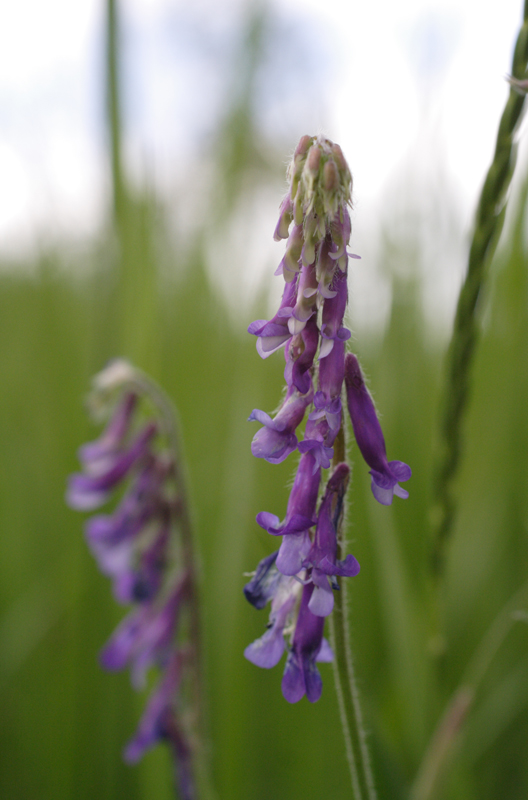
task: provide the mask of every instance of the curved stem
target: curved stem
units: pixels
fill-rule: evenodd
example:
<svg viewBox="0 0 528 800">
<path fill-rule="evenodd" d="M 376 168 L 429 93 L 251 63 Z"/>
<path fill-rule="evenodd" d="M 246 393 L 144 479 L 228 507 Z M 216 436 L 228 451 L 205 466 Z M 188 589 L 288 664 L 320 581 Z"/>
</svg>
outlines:
<svg viewBox="0 0 528 800">
<path fill-rule="evenodd" d="M 505 213 L 508 192 L 516 162 L 516 148 L 514 140 L 524 107 L 524 97 L 512 87 L 500 122 L 493 161 L 489 169 L 481 194 L 476 214 L 475 227 L 468 260 L 467 274 L 459 297 L 452 338 L 448 351 L 440 433 L 441 443 L 435 473 L 435 505 L 433 511 L 434 536 L 432 558 L 433 574 L 439 579 L 444 570 L 445 548 L 452 529 L 455 515 L 455 504 L 452 487 L 462 453 L 462 425 L 469 394 L 470 372 L 478 337 L 478 305 L 487 276 L 488 267 L 500 235 Z M 524 79 L 528 65 L 528 0 L 525 0 L 524 20 L 519 32 L 513 57 L 512 74 L 514 78 Z"/>
</svg>

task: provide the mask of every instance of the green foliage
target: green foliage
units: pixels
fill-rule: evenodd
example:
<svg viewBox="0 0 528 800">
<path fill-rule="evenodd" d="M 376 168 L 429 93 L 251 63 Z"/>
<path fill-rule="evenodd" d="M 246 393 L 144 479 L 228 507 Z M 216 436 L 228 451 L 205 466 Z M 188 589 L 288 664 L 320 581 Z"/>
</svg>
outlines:
<svg viewBox="0 0 528 800">
<path fill-rule="evenodd" d="M 15 800 L 169 799 L 172 781 L 167 753 L 160 745 L 133 769 L 123 764 L 120 751 L 138 722 L 143 700 L 130 688 L 127 675 L 108 675 L 98 667 L 97 654 L 122 614 L 84 544 L 81 517 L 63 504 L 66 476 L 77 468 L 75 448 L 98 433 L 86 421 L 82 403 L 92 375 L 114 354 L 129 357 L 163 384 L 180 412 L 201 561 L 213 776 L 220 800 L 301 800 L 324 797 L 340 800 L 350 797 L 349 779 L 330 664 L 321 666 L 325 690 L 318 704 L 287 705 L 280 693 L 280 669 L 260 670 L 242 658 L 243 647 L 263 632 L 268 612 L 256 612 L 242 597 L 243 575 L 277 544 L 254 522 L 258 510 L 284 514 L 294 458 L 276 467 L 252 458 L 249 446 L 256 427 L 245 422 L 252 408 L 275 409 L 283 383 L 280 353 L 262 363 L 245 329 L 250 321 L 266 313 L 264 308 L 241 309 L 236 323 L 211 287 L 205 246 L 194 248 L 187 261 L 175 253 L 163 231 L 164 212 L 150 195 L 133 197 L 126 192 L 113 235 L 103 235 L 86 260 L 65 250 L 39 256 L 29 270 L 0 269 L 0 514 L 0 796 Z M 349 585 L 350 616 L 358 676 L 380 798 L 407 798 L 436 725 L 487 630 L 525 580 L 528 557 L 528 295 L 523 192 L 506 224 L 505 241 L 492 267 L 464 434 L 466 446 L 456 487 L 458 514 L 446 561 L 445 593 L 439 610 L 431 598 L 429 513 L 432 481 L 432 442 L 438 419 L 439 384 L 443 352 L 431 339 L 421 312 L 416 278 L 394 281 L 390 323 L 382 339 L 355 342 L 382 417 L 389 455 L 413 466 L 409 500 L 381 509 L 370 493 L 368 471 L 352 444 L 349 453 L 355 465 L 349 499 L 347 538 L 363 569 Z M 449 800 L 524 800 L 528 795 L 527 626 L 516 621 L 490 660 L 476 691 L 475 703 L 453 749 L 439 797 Z M 224 198 L 229 215 L 250 182 L 271 180 L 263 161 L 255 165 L 250 77 L 229 108 L 215 150 L 219 184 L 210 195 Z M 259 12 L 248 26 L 248 48 L 260 46 L 266 20 Z M 219 219 L 214 219 L 193 237 L 200 242 L 214 236 Z"/>
<path fill-rule="evenodd" d="M 63 505 L 64 478 L 76 468 L 75 448 L 92 435 L 81 407 L 91 374 L 111 353 L 100 335 L 101 307 L 110 275 L 95 269 L 80 277 L 59 267 L 58 258 L 42 259 L 33 277 L 4 272 L 0 280 L 1 370 L 3 386 L 0 402 L 2 535 L 0 539 L 0 685 L 2 712 L 0 795 L 12 798 L 168 798 L 171 773 L 162 747 L 132 769 L 121 763 L 120 749 L 133 731 L 141 706 L 124 675 L 105 675 L 97 665 L 97 654 L 120 614 L 83 541 L 79 516 Z M 428 515 L 432 436 L 436 420 L 440 352 L 430 348 L 412 284 L 395 287 L 391 321 L 379 347 L 359 346 L 371 355 L 363 359 L 383 420 L 389 451 L 414 467 L 410 500 L 381 509 L 371 496 L 366 468 L 351 446 L 354 468 L 347 532 L 363 570 L 350 586 L 350 610 L 358 672 L 381 797 L 406 797 L 438 717 L 488 626 L 525 577 L 527 559 L 528 393 L 527 279 L 521 213 L 495 265 L 466 429 L 466 455 L 458 486 L 460 513 L 448 562 L 445 622 L 447 646 L 439 667 L 430 653 Z M 259 509 L 283 513 L 293 464 L 275 467 L 252 458 L 249 445 L 255 428 L 244 421 L 255 406 L 271 410 L 278 402 L 282 380 L 281 355 L 262 363 L 244 329 L 260 310 L 245 310 L 236 329 L 208 284 L 202 263 L 156 294 L 156 345 L 139 366 L 155 371 L 180 409 L 202 560 L 204 611 L 214 772 L 220 798 L 349 797 L 348 777 L 330 666 L 322 665 L 325 690 L 318 705 L 287 706 L 280 694 L 280 670 L 260 671 L 242 658 L 243 646 L 262 633 L 267 617 L 246 604 L 242 596 L 243 576 L 275 544 L 253 521 Z M 488 669 L 445 789 L 445 798 L 523 798 L 528 788 L 528 766 L 520 755 L 528 730 L 525 672 L 528 631 L 518 621 Z"/>
</svg>

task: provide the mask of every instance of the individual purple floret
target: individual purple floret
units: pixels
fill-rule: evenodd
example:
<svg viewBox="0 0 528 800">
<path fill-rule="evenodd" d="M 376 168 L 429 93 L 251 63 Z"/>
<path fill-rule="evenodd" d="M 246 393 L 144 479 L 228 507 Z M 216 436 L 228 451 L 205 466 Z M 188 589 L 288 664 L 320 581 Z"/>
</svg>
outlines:
<svg viewBox="0 0 528 800">
<path fill-rule="evenodd" d="M 192 767 L 195 732 L 186 720 L 190 719 L 182 686 L 196 681 L 197 663 L 196 593 L 188 517 L 185 509 L 183 485 L 173 444 L 176 438 L 169 402 L 148 378 L 123 361 L 111 363 L 96 379 L 92 402 L 96 408 L 112 407 L 109 423 L 99 439 L 81 448 L 79 454 L 84 471 L 71 477 L 68 484 L 67 501 L 76 510 L 92 510 L 108 502 L 116 490 L 123 489 L 116 507 L 110 513 L 98 514 L 86 521 L 86 538 L 102 572 L 112 578 L 114 593 L 119 602 L 133 606 L 101 651 L 101 663 L 106 669 L 114 671 L 130 667 L 133 687 L 140 689 L 146 685 L 147 673 L 154 666 L 162 675 L 149 700 L 136 734 L 125 750 L 125 760 L 136 762 L 146 749 L 165 739 L 171 746 L 177 769 L 180 795 L 189 800 L 196 797 Z M 149 399 L 147 418 L 139 411 L 144 395 Z M 188 623 L 181 632 L 180 619 L 184 614 L 193 620 L 192 629 Z"/>
<path fill-rule="evenodd" d="M 286 343 L 292 337 L 288 327 L 288 320 L 292 313 L 296 298 L 296 287 L 295 283 L 286 283 L 278 312 L 272 320 L 258 320 L 252 323 L 248 328 L 249 333 L 257 336 L 257 350 L 262 358 L 266 358 Z"/>
<path fill-rule="evenodd" d="M 309 534 L 310 528 L 316 524 L 316 507 L 320 478 L 320 472 L 311 453 L 307 453 L 301 457 L 288 503 L 286 519 L 281 523 L 277 516 L 268 512 L 260 512 L 255 519 L 259 525 L 273 535 L 283 537 L 276 561 L 277 568 L 285 575 L 295 575 L 300 571 L 311 546 L 311 542 Z"/>
<path fill-rule="evenodd" d="M 253 439 L 251 447 L 252 452 L 255 457 L 263 458 L 273 464 L 281 463 L 287 456 L 297 448 L 297 438 L 294 432 L 304 417 L 305 411 L 312 399 L 311 391 L 302 396 L 293 386 L 288 392 L 284 401 L 274 419 L 264 412 L 257 409 L 253 410 L 247 421 L 259 421 L 264 427 L 259 430 Z"/>
<path fill-rule="evenodd" d="M 399 486 L 399 481 L 407 481 L 412 475 L 410 466 L 400 461 L 387 461 L 385 441 L 372 399 L 365 384 L 358 361 L 355 355 L 348 353 L 345 360 L 345 377 L 348 408 L 358 446 L 365 461 L 371 468 L 370 473 L 372 477 L 372 491 L 376 499 L 383 505 L 391 505 L 394 494 L 406 500 L 408 492 Z"/>
<path fill-rule="evenodd" d="M 337 467 L 328 482 L 319 511 L 317 525 L 313 544 L 304 566 L 311 569 L 310 577 L 314 587 L 308 606 L 313 615 L 325 617 L 332 613 L 334 602 L 332 590 L 338 588 L 334 576 L 351 577 L 357 575 L 361 567 L 353 555 L 349 555 L 342 561 L 337 561 L 337 533 L 339 529 L 344 509 L 344 499 L 349 480 L 350 468 L 344 463 L 340 463 Z"/>
<path fill-rule="evenodd" d="M 263 636 L 251 644 L 245 649 L 244 654 L 247 659 L 256 665 L 263 668 L 272 668 L 279 662 L 285 649 L 284 629 L 291 616 L 302 585 L 293 578 L 284 576 L 275 569 L 277 573 L 277 579 L 274 585 L 269 622 L 267 629 Z"/>
<path fill-rule="evenodd" d="M 247 600 L 260 611 L 274 595 L 278 581 L 282 575 L 274 565 L 277 559 L 278 551 L 276 551 L 265 558 L 259 563 L 251 581 L 244 586 L 244 594 Z"/>
<path fill-rule="evenodd" d="M 284 377 L 288 387 L 294 387 L 302 394 L 307 394 L 312 387 L 311 373 L 319 341 L 319 331 L 315 317 L 311 317 L 300 334 L 293 336 L 288 347 L 285 351 L 286 359 L 286 365 L 284 373 Z"/>
<path fill-rule="evenodd" d="M 322 690 L 322 680 L 316 665 L 316 661 L 323 644 L 324 617 L 314 615 L 308 607 L 315 587 L 310 583 L 303 587 L 301 602 L 291 649 L 288 656 L 282 682 L 282 692 L 285 699 L 292 704 L 298 702 L 305 694 L 310 702 L 315 702 L 320 698 Z"/>
</svg>

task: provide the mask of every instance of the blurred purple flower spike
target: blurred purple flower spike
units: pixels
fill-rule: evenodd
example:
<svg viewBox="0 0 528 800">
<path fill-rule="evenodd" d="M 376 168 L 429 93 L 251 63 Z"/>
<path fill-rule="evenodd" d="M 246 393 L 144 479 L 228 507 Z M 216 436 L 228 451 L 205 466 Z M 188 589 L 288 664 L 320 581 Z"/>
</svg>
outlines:
<svg viewBox="0 0 528 800">
<path fill-rule="evenodd" d="M 190 527 L 177 451 L 177 433 L 170 402 L 147 377 L 123 361 L 115 361 L 96 377 L 91 402 L 94 410 L 110 412 L 110 420 L 99 439 L 81 448 L 78 453 L 85 472 L 70 477 L 66 496 L 71 508 L 90 511 L 109 501 L 114 490 L 126 487 L 113 513 L 97 515 L 86 521 L 86 538 L 102 572 L 112 578 L 114 593 L 119 602 L 132 605 L 132 609 L 119 625 L 101 652 L 100 660 L 104 668 L 112 671 L 130 667 L 133 687 L 144 688 L 148 669 L 155 667 L 162 673 L 158 685 L 151 695 L 135 736 L 126 747 L 123 758 L 132 764 L 149 748 L 164 739 L 170 745 L 174 756 L 180 796 L 186 800 L 195 799 L 193 764 L 196 730 L 190 728 L 188 709 L 184 707 L 191 692 L 181 688 L 199 681 L 197 602 Z M 138 413 L 143 398 L 148 398 L 149 419 Z M 194 622 L 182 631 L 179 621 L 183 613 Z"/>
</svg>

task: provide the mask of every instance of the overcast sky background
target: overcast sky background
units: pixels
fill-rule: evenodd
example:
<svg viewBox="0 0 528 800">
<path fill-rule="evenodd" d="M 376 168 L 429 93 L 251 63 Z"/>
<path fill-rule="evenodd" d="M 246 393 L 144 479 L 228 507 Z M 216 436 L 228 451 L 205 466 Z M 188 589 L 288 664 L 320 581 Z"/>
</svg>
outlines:
<svg viewBox="0 0 528 800">
<path fill-rule="evenodd" d="M 492 155 L 498 122 L 508 92 L 504 77 L 510 70 L 512 49 L 521 19 L 522 0 L 507 0 L 483 7 L 477 0 L 375 0 L 369 3 L 340 0 L 271 0 L 273 41 L 258 89 L 262 131 L 293 146 L 302 133 L 323 132 L 341 144 L 354 174 L 355 228 L 358 232 L 353 248 L 368 259 L 372 232 L 392 208 L 396 215 L 423 186 L 437 184 L 439 197 L 443 191 L 461 230 L 469 227 L 477 194 Z M 108 190 L 103 117 L 102 73 L 104 8 L 102 0 L 20 0 L 0 5 L 0 253 L 23 253 L 38 239 L 85 237 L 96 231 L 107 208 Z M 120 0 L 124 23 L 125 147 L 128 170 L 139 179 L 146 170 L 164 192 L 180 176 L 217 119 L 239 37 L 248 14 L 249 0 L 195 0 L 192 5 L 185 0 Z M 453 262 L 461 258 L 447 248 L 444 255 Z M 433 284 L 432 291 L 453 291 Z"/>
</svg>

